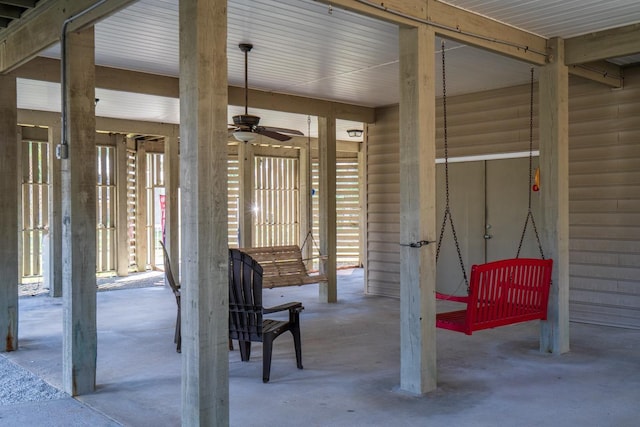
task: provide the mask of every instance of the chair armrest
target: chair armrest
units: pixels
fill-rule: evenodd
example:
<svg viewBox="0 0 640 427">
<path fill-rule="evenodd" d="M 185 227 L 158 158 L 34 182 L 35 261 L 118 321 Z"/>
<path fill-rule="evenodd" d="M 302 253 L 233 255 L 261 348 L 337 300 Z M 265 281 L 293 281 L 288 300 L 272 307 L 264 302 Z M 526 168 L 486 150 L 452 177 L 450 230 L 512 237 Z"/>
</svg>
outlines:
<svg viewBox="0 0 640 427">
<path fill-rule="evenodd" d="M 284 311 L 287 310 L 301 312 L 304 308 L 301 302 L 290 302 L 273 307 L 263 308 L 263 313 L 266 314 Z"/>
<path fill-rule="evenodd" d="M 468 303 L 470 297 L 466 296 L 461 296 L 449 295 L 437 292 L 436 293 L 436 299 L 439 300 L 445 300 L 458 302 L 463 303 Z"/>
</svg>

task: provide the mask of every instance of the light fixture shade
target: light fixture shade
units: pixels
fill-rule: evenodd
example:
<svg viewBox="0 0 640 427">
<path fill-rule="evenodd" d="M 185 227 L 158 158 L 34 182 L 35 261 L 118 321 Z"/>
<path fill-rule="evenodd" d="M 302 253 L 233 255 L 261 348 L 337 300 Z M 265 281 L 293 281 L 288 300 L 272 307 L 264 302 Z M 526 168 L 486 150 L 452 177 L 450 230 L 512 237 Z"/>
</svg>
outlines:
<svg viewBox="0 0 640 427">
<path fill-rule="evenodd" d="M 359 129 L 349 129 L 348 128 L 347 133 L 349 137 L 361 137 L 363 133 L 363 130 Z"/>
<path fill-rule="evenodd" d="M 235 131 L 234 133 L 233 131 L 233 136 L 239 141 L 247 143 L 255 140 L 255 134 L 251 132 L 247 131 Z"/>
</svg>

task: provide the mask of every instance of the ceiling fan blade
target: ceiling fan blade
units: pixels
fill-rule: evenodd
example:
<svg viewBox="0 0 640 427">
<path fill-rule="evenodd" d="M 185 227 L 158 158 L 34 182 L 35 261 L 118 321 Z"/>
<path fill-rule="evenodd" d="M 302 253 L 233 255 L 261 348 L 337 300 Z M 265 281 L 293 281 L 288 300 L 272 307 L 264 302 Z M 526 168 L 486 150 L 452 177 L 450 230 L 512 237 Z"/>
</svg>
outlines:
<svg viewBox="0 0 640 427">
<path fill-rule="evenodd" d="M 255 133 L 280 141 L 287 141 L 291 139 L 291 137 L 263 127 L 258 127 L 255 129 Z"/>
<path fill-rule="evenodd" d="M 286 133 L 288 134 L 304 136 L 304 134 L 300 131 L 291 129 L 275 127 L 265 126 L 260 128 L 274 132 Z"/>
</svg>

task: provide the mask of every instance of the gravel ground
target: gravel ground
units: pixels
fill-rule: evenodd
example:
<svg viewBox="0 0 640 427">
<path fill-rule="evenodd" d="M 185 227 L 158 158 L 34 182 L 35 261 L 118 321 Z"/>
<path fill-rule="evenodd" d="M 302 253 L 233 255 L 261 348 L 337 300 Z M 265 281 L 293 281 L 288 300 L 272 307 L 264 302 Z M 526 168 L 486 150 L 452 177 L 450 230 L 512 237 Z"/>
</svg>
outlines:
<svg viewBox="0 0 640 427">
<path fill-rule="evenodd" d="M 34 401 L 55 400 L 70 397 L 65 393 L 50 385 L 34 374 L 10 361 L 0 353 L 0 405 L 8 405 Z M 164 286 L 164 273 L 160 271 L 150 271 L 148 272 L 138 273 L 125 277 L 101 277 L 97 279 L 98 291 L 107 291 L 137 287 Z M 20 297 L 41 296 L 46 296 L 50 290 L 41 282 L 33 282 L 19 285 L 19 293 Z"/>
<path fill-rule="evenodd" d="M 29 371 L 19 366 L 0 355 L 0 378 L 2 378 L 0 389 L 0 405 L 7 405 L 33 401 L 40 401 L 60 399 L 70 397 L 65 393 L 50 385 Z"/>
</svg>

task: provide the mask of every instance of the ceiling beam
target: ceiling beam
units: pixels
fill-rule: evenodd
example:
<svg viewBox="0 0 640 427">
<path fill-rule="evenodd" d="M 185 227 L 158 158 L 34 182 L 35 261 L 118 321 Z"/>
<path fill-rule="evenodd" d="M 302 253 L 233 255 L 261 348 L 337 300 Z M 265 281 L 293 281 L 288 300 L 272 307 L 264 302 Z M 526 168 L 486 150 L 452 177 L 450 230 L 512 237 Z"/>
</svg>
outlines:
<svg viewBox="0 0 640 427">
<path fill-rule="evenodd" d="M 451 5 L 435 0 L 392 0 L 388 1 L 356 0 L 316 0 L 329 4 L 400 25 L 416 26 L 420 23 L 434 26 L 436 34 L 472 46 L 536 65 L 545 65 L 548 60 L 547 40 L 540 36 Z M 622 87 L 622 72 L 618 65 L 596 61 L 602 57 L 584 61 L 591 63 L 579 66 L 569 67 L 569 73 L 613 87 Z M 568 59 L 571 49 L 567 40 L 565 46 Z M 640 37 L 636 32 L 635 42 L 640 44 Z"/>
<path fill-rule="evenodd" d="M 96 117 L 96 131 L 105 132 L 129 134 L 138 134 L 164 136 L 179 137 L 179 125 L 175 124 L 159 123 L 154 122 L 119 119 L 100 117 Z M 40 111 L 36 110 L 18 109 L 18 125 L 56 126 L 60 127 L 60 113 L 56 112 Z"/>
<path fill-rule="evenodd" d="M 161 137 L 179 137 L 179 125 L 163 123 L 96 117 L 96 132 L 103 132 L 128 134 L 151 135 Z M 32 126 L 60 127 L 60 114 L 56 112 L 51 112 L 34 110 L 18 109 L 18 124 L 25 126 L 23 133 L 23 139 L 31 139 L 41 141 L 45 141 L 49 138 L 46 128 Z M 258 134 L 255 144 L 286 147 L 297 149 L 306 148 L 310 141 L 312 150 L 318 149 L 318 138 L 299 137 L 295 136 L 290 140 L 285 142 L 276 141 Z M 359 153 L 362 143 L 355 141 L 337 140 L 337 151 L 345 153 Z M 230 139 L 230 145 L 238 145 L 237 141 Z"/>
<path fill-rule="evenodd" d="M 622 88 L 624 83 L 622 68 L 615 64 L 603 60 L 582 64 L 568 65 L 568 70 L 571 75 L 582 77 L 592 81 L 598 82 L 613 88 Z"/>
<path fill-rule="evenodd" d="M 369 123 L 373 123 L 375 119 L 375 112 L 374 108 L 291 95 L 281 94 L 253 89 L 248 92 L 252 107 L 269 110 L 323 117 L 333 114 L 339 119 Z M 105 89 L 175 98 L 179 98 L 179 82 L 178 78 L 100 66 L 96 66 L 96 87 Z M 37 57 L 15 70 L 12 74 L 19 78 L 60 83 L 60 61 L 56 59 Z M 229 86 L 229 105 L 244 106 L 244 89 L 240 87 Z"/>
<path fill-rule="evenodd" d="M 3 0 L 2 3 L 5 4 L 15 6 L 22 7 L 27 9 L 34 8 L 36 4 L 36 0 Z"/>
<path fill-rule="evenodd" d="M 17 20 L 9 27 L 0 31 L 0 73 L 5 73 L 34 57 L 40 52 L 60 40 L 63 24 L 67 19 L 80 13 L 96 4 L 96 0 L 41 0 L 36 7 L 24 13 L 21 19 Z M 94 23 L 112 14 L 136 0 L 109 0 L 102 3 L 87 13 L 79 17 L 67 26 L 67 31 L 76 31 Z"/>
<path fill-rule="evenodd" d="M 473 46 L 536 65 L 544 65 L 547 60 L 547 42 L 545 38 L 483 16 L 437 1 L 430 0 L 428 4 L 429 21 L 434 23 L 436 34 Z"/>
<path fill-rule="evenodd" d="M 571 38 L 565 39 L 565 65 L 581 64 L 601 60 L 632 55 L 640 52 L 640 23 L 630 25 L 597 32 Z"/>
<path fill-rule="evenodd" d="M 22 11 L 22 9 L 14 6 L 5 5 L 0 3 L 0 17 L 8 18 L 12 19 L 16 19 L 20 18 Z"/>
<path fill-rule="evenodd" d="M 497 21 L 436 0 L 392 0 L 388 1 L 354 0 L 316 0 L 324 3 L 331 4 L 334 8 L 339 7 L 400 25 L 416 26 L 421 23 L 431 25 L 435 28 L 436 34 L 473 46 L 484 49 L 536 65 L 542 65 L 546 63 L 547 42 L 545 38 Z"/>
</svg>

